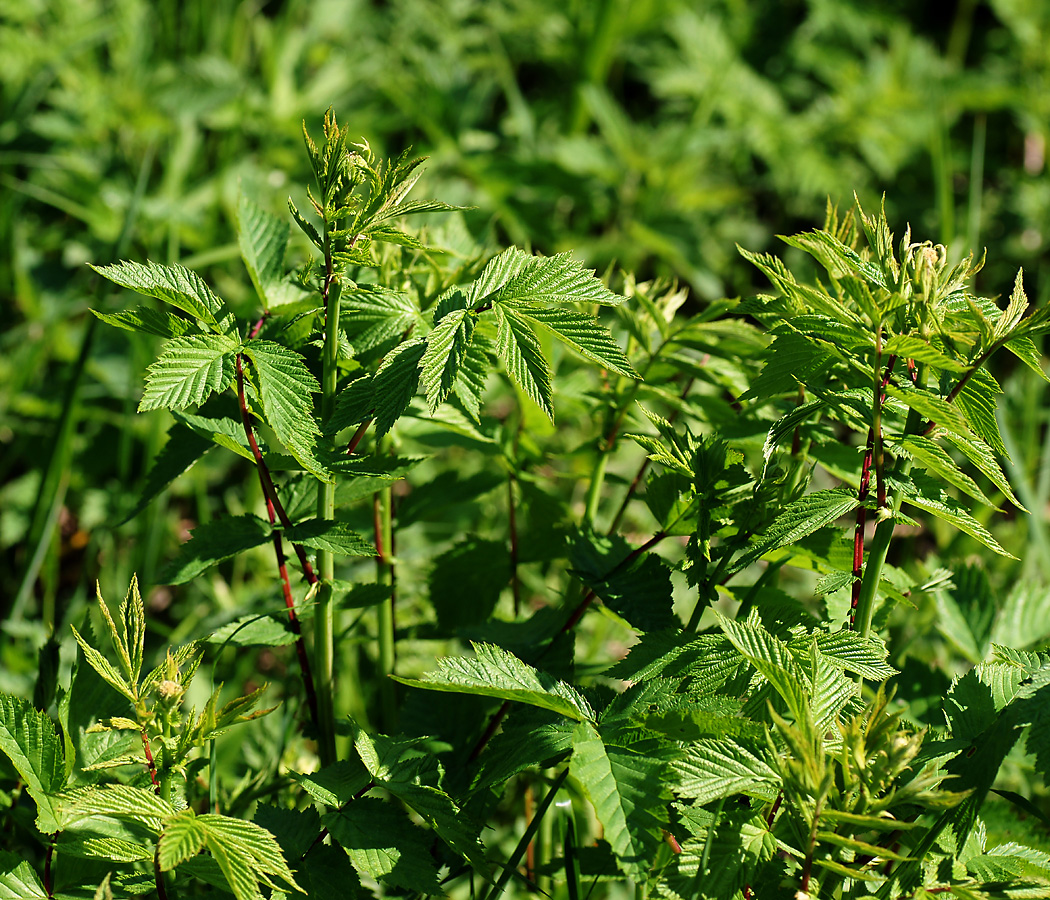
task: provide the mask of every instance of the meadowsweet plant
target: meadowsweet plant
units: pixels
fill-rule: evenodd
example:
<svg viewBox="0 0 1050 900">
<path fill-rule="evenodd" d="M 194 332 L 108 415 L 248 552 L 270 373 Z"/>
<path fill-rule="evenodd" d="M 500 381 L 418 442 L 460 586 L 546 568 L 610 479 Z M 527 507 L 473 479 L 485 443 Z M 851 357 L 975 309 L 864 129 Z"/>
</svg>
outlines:
<svg viewBox="0 0 1050 900">
<path fill-rule="evenodd" d="M 743 254 L 770 278 L 775 292 L 683 315 L 686 294 L 672 283 L 593 275 L 569 255 L 475 254 L 434 220 L 458 214 L 442 202 L 408 198 L 422 170 L 408 155 L 382 160 L 328 116 L 320 140 L 305 137 L 315 181 L 289 221 L 241 199 L 238 243 L 254 290 L 254 309 L 234 308 L 183 266 L 128 262 L 97 268 L 108 280 L 160 302 L 97 315 L 111 325 L 164 338 L 139 408 L 168 410 L 175 424 L 131 516 L 217 446 L 239 457 L 259 486 L 240 507 L 196 527 L 161 577 L 167 585 L 191 585 L 248 559 L 273 600 L 147 662 L 150 624 L 135 581 L 116 617 L 99 601 L 100 628 L 72 631 L 76 661 L 51 714 L 13 697 L 0 697 L 0 746 L 29 798 L 12 803 L 21 845 L 42 847 L 42 866 L 0 854 L 0 897 L 289 897 L 449 896 L 660 897 L 664 898 L 1038 896 L 1050 889 L 1050 856 L 1033 846 L 990 840 L 980 813 L 1010 752 L 1046 779 L 1050 658 L 1037 646 L 991 642 L 986 658 L 952 682 L 937 723 L 925 728 L 894 693 L 904 655 L 894 643 L 893 612 L 904 604 L 951 603 L 973 571 L 949 557 L 909 560 L 894 539 L 938 520 L 992 553 L 1008 556 L 975 505 L 1019 504 L 1004 473 L 989 360 L 1002 348 L 1042 374 L 1036 339 L 1050 328 L 1050 311 L 1029 309 L 1020 274 L 1005 305 L 973 294 L 974 258 L 951 265 L 944 247 L 892 237 L 884 214 L 829 212 L 824 228 L 785 239 L 823 269 L 820 278 L 797 279 L 777 257 Z M 282 710 L 256 711 L 266 689 L 255 684 L 227 701 L 221 683 L 195 693 L 223 647 L 295 647 Z M 266 746 L 264 763 L 245 739 L 232 772 L 221 734 L 234 727 Z M 294 223 L 311 251 L 292 273 L 285 260 Z M 1005 794 L 1030 814 L 1038 808 L 1016 792 Z"/>
</svg>

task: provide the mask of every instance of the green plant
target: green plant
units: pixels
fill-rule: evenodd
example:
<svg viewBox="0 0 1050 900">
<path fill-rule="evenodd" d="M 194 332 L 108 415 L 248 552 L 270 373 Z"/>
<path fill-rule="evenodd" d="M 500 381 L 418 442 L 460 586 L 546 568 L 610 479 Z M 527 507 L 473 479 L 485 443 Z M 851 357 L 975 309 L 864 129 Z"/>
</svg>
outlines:
<svg viewBox="0 0 1050 900">
<path fill-rule="evenodd" d="M 786 239 L 825 268 L 823 280 L 798 281 L 777 258 L 744 253 L 772 280 L 777 294 L 714 304 L 686 318 L 677 285 L 621 277 L 619 294 L 567 255 L 541 258 L 511 248 L 487 260 L 457 243 L 454 225 L 404 231 L 401 215 L 457 212 L 443 202 L 407 200 L 420 161 L 378 158 L 327 115 L 321 143 L 305 140 L 316 183 L 306 214 L 290 210 L 314 257 L 287 276 L 288 223 L 241 199 L 239 246 L 261 311 L 242 316 L 185 266 L 126 262 L 96 269 L 110 281 L 165 303 L 96 314 L 111 325 L 166 340 L 148 373 L 140 410 L 168 409 L 175 421 L 134 513 L 220 445 L 251 470 L 227 492 L 228 513 L 198 525 L 161 580 L 191 590 L 236 580 L 258 592 L 199 636 L 221 647 L 295 646 L 306 710 L 245 725 L 241 733 L 267 733 L 260 755 L 246 742 L 230 763 L 219 733 L 248 714 L 263 688 L 220 706 L 220 686 L 209 690 L 200 716 L 182 706 L 201 655 L 194 643 L 165 650 L 164 662 L 143 679 L 147 616 L 134 581 L 117 623 L 101 604 L 118 662 L 109 662 L 83 627 L 75 632 L 77 664 L 57 703 L 61 739 L 50 717 L 9 696 L 0 708 L 0 742 L 38 811 L 34 825 L 16 811 L 20 841 L 43 843 L 46 875 L 4 856 L 0 887 L 34 897 L 156 891 L 161 898 L 229 890 L 240 900 L 262 896 L 475 895 L 492 900 L 514 885 L 578 899 L 596 890 L 656 897 L 1036 895 L 1050 884 L 1050 855 L 1006 841 L 989 846 L 978 814 L 1025 729 L 1028 765 L 1045 778 L 1049 657 L 1031 644 L 996 645 L 946 691 L 946 728 L 919 729 L 881 685 L 898 677 L 899 648 L 885 643 L 898 604 L 938 602 L 967 582 L 950 560 L 892 557 L 894 528 L 938 519 L 996 553 L 1010 555 L 959 497 L 989 504 L 992 487 L 1019 506 L 995 456 L 1005 449 L 993 416 L 997 386 L 984 365 L 1002 347 L 1042 374 L 1035 338 L 1050 330 L 1047 307 L 1029 313 L 1019 275 L 1006 309 L 972 293 L 973 259 L 949 267 L 945 248 L 904 238 L 897 253 L 884 215 L 830 213 L 823 229 Z M 471 639 L 474 655 L 427 660 L 426 639 L 451 649 Z M 553 430 L 554 404 L 584 427 Z M 595 316 L 601 307 L 614 307 L 619 339 Z M 51 869 L 64 855 L 89 861 L 65 866 L 60 886 Z M 636 634 L 629 653 L 608 645 Z M 289 547 L 302 578 L 288 572 Z M 274 615 L 277 585 L 286 610 Z"/>
</svg>

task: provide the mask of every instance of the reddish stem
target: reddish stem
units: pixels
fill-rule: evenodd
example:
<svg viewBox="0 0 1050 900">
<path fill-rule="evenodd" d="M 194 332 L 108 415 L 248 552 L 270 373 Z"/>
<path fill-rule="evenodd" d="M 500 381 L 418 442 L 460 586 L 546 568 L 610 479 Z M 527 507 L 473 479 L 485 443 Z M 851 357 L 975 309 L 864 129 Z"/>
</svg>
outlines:
<svg viewBox="0 0 1050 900">
<path fill-rule="evenodd" d="M 292 523 L 278 497 L 271 476 L 263 458 L 254 433 L 245 397 L 242 355 L 237 353 L 235 360 L 237 380 L 237 392 L 243 428 L 252 453 L 265 497 L 272 506 L 283 527 L 290 528 Z M 318 579 L 301 546 L 293 543 L 293 548 L 300 563 L 304 576 L 309 584 L 314 585 Z"/>
<path fill-rule="evenodd" d="M 866 503 L 870 493 L 870 473 L 875 456 L 876 432 L 872 426 L 868 433 L 858 493 L 858 505 L 855 524 L 850 616 L 849 617 L 849 631 L 855 628 L 855 619 L 861 591 L 864 555 L 864 534 L 866 522 Z M 881 390 L 877 401 L 880 408 L 885 402 L 886 397 L 885 390 L 897 360 L 897 356 L 891 356 L 888 360 L 884 375 L 880 385 Z M 879 507 L 883 509 L 886 505 L 886 490 L 877 459 L 876 477 Z"/>
<path fill-rule="evenodd" d="M 44 873 L 43 882 L 45 891 L 48 898 L 53 898 L 52 873 L 52 866 L 54 851 L 54 844 L 50 843 L 47 848 L 44 867 Z"/>
<path fill-rule="evenodd" d="M 510 569 L 514 614 L 516 618 L 520 613 L 521 602 L 520 591 L 520 580 L 518 574 L 519 548 L 516 512 L 515 492 L 514 487 L 515 479 L 512 473 L 508 478 L 508 504 Z"/>
<path fill-rule="evenodd" d="M 346 456 L 352 456 L 374 419 L 370 418 L 361 423 L 349 442 L 346 451 Z"/>
<path fill-rule="evenodd" d="M 151 747 L 147 733 L 143 730 L 140 734 L 144 750 L 148 770 L 155 793 L 159 795 L 161 792 L 161 787 L 157 778 L 155 761 L 151 751 Z"/>
<path fill-rule="evenodd" d="M 158 896 L 158 900 L 167 900 L 166 890 L 164 884 L 164 879 L 160 864 L 159 855 L 159 844 L 154 857 L 154 864 L 155 882 Z"/>
</svg>

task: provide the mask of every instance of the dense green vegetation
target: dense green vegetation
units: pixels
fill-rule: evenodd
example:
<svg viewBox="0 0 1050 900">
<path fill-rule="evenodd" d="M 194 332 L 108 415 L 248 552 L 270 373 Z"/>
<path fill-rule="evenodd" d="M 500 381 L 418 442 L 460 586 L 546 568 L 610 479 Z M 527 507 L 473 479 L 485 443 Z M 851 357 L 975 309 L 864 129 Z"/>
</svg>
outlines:
<svg viewBox="0 0 1050 900">
<path fill-rule="evenodd" d="M 1043 342 L 1050 310 L 1045 273 L 1047 14 L 1040 3 L 963 1 L 950 21 L 907 5 L 625 3 L 167 3 L 71 1 L 0 4 L 0 289 L 1 293 L 0 464 L 0 897 L 389 896 L 763 896 L 1045 896 L 1050 887 L 1047 706 L 1050 549 L 1042 514 L 1050 498 Z"/>
</svg>

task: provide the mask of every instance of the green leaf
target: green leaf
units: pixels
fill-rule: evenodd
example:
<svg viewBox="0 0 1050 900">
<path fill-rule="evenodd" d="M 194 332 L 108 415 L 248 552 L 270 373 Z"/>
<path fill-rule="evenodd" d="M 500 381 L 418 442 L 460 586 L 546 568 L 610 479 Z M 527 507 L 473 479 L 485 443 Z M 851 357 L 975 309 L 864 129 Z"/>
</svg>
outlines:
<svg viewBox="0 0 1050 900">
<path fill-rule="evenodd" d="M 695 806 L 704 805 L 714 800 L 740 793 L 766 800 L 774 800 L 782 782 L 776 771 L 741 745 L 726 740 L 700 740 L 689 745 L 683 758 L 674 761 L 671 766 L 678 783 L 676 794 L 693 800 Z"/>
<path fill-rule="evenodd" d="M 265 310 L 271 307 L 278 296 L 278 288 L 284 274 L 284 256 L 290 233 L 290 228 L 286 221 L 265 211 L 242 193 L 239 199 L 238 216 L 238 241 L 242 258 Z"/>
<path fill-rule="evenodd" d="M 230 333 L 234 324 L 233 316 L 223 301 L 213 293 L 200 276 L 180 264 L 161 265 L 150 262 L 142 264 L 127 261 L 107 266 L 90 266 L 98 273 L 118 285 L 164 301 L 188 313 L 220 333 Z"/>
<path fill-rule="evenodd" d="M 491 260 L 468 290 L 468 304 L 475 307 L 493 294 L 495 302 L 528 301 L 594 303 L 615 306 L 623 302 L 624 298 L 612 293 L 594 274 L 594 270 L 584 269 L 581 263 L 566 252 L 549 258 L 535 257 L 515 248 L 510 248 Z"/>
<path fill-rule="evenodd" d="M 198 330 L 194 322 L 168 312 L 143 306 L 111 314 L 90 310 L 94 315 L 105 323 L 127 331 L 153 334 L 166 338 L 177 338 Z"/>
<path fill-rule="evenodd" d="M 238 900 L 248 900 L 259 896 L 258 881 L 273 886 L 272 876 L 294 890 L 299 890 L 273 835 L 254 823 L 242 819 L 212 814 L 201 814 L 196 821 L 207 830 L 206 846 L 218 862 Z M 246 874 L 251 878 L 251 890 L 247 889 Z"/>
<path fill-rule="evenodd" d="M 440 658 L 436 671 L 424 675 L 422 679 L 394 678 L 399 682 L 411 686 L 426 689 L 493 697 L 525 703 L 555 712 L 578 721 L 593 718 L 594 713 L 584 698 L 571 686 L 526 664 L 510 653 L 492 644 L 472 644 L 477 655 L 473 658 L 464 657 Z"/>
<path fill-rule="evenodd" d="M 329 551 L 337 555 L 370 557 L 376 555 L 376 548 L 358 533 L 344 523 L 318 519 L 311 519 L 284 529 L 284 536 L 294 543 L 303 545 L 313 549 Z"/>
<path fill-rule="evenodd" d="M 791 641 L 788 646 L 794 653 L 807 653 L 811 644 L 815 641 L 818 650 L 826 660 L 853 674 L 870 681 L 881 682 L 900 673 L 887 663 L 888 651 L 886 645 L 877 637 L 864 638 L 856 631 L 841 630 L 829 632 L 820 632 L 812 636 L 804 635 Z"/>
<path fill-rule="evenodd" d="M 1026 365 L 1034 371 L 1045 381 L 1050 381 L 1050 376 L 1044 371 L 1042 354 L 1032 339 L 1028 337 L 1020 337 L 1006 342 L 1005 347 Z"/>
<path fill-rule="evenodd" d="M 943 371 L 959 373 L 966 371 L 968 367 L 964 362 L 952 358 L 915 334 L 892 335 L 884 344 L 882 350 L 884 359 L 890 355 L 895 355 L 901 359 L 909 359 L 932 366 Z"/>
<path fill-rule="evenodd" d="M 197 855 L 203 849 L 207 836 L 207 827 L 199 821 L 192 810 L 187 809 L 180 812 L 166 823 L 158 842 L 158 861 L 162 871 L 170 871 L 183 862 Z"/>
<path fill-rule="evenodd" d="M 902 483 L 892 479 L 888 479 L 891 486 L 902 491 L 904 503 L 924 510 L 953 525 L 996 553 L 1011 559 L 1016 558 L 999 544 L 987 529 L 971 516 L 969 512 L 953 498 L 947 495 L 937 482 L 919 473 L 913 473 L 909 483 Z"/>
<path fill-rule="evenodd" d="M 354 351 L 357 356 L 392 343 L 397 343 L 408 330 L 419 321 L 419 311 L 408 294 L 378 285 L 357 285 L 346 289 L 340 299 L 341 315 L 340 322 L 347 330 Z"/>
<path fill-rule="evenodd" d="M 1001 491 L 1017 509 L 1023 512 L 1029 512 L 1018 500 L 993 453 L 989 447 L 982 441 L 950 433 L 945 436 L 969 459 L 971 463 Z"/>
<path fill-rule="evenodd" d="M 292 775 L 318 803 L 331 807 L 343 807 L 356 795 L 366 789 L 372 782 L 370 774 L 358 759 L 343 759 L 310 775 L 294 774 Z"/>
<path fill-rule="evenodd" d="M 419 366 L 427 346 L 423 338 L 415 338 L 401 344 L 388 353 L 372 381 L 375 394 L 375 427 L 377 439 L 389 432 L 395 422 L 404 413 L 416 392 L 420 377 Z"/>
<path fill-rule="evenodd" d="M 497 354 L 502 358 L 513 381 L 533 400 L 538 404 L 552 422 L 554 418 L 553 395 L 551 384 L 551 373 L 532 325 L 512 308 L 496 306 L 494 310 L 498 324 L 497 343 Z"/>
<path fill-rule="evenodd" d="M 472 339 L 476 322 L 476 314 L 465 308 L 450 310 L 426 337 L 426 349 L 420 361 L 421 381 L 431 412 L 435 411 L 452 390 Z"/>
<path fill-rule="evenodd" d="M 481 768 L 475 779 L 474 788 L 494 787 L 499 790 L 506 786 L 515 775 L 532 767 L 541 765 L 568 754 L 572 745 L 573 723 L 549 711 L 530 707 L 522 707 L 514 710 L 505 721 L 500 731 L 489 743 L 480 759 Z"/>
<path fill-rule="evenodd" d="M 287 202 L 290 213 L 292 214 L 293 220 L 300 229 L 319 250 L 324 250 L 324 243 L 315 226 L 306 219 L 299 211 L 290 197 Z"/>
<path fill-rule="evenodd" d="M 929 421 L 935 422 L 937 426 L 957 435 L 969 437 L 970 429 L 965 416 L 960 408 L 929 392 L 912 387 L 905 380 L 895 384 L 886 384 L 885 389 L 887 396 L 899 400 Z"/>
<path fill-rule="evenodd" d="M 430 852 L 431 838 L 412 824 L 404 812 L 377 798 L 363 797 L 335 812 L 326 814 L 323 819 L 325 825 L 347 853 L 353 866 L 362 876 L 387 884 L 428 895 L 443 894 L 437 876 L 437 869 Z"/>
<path fill-rule="evenodd" d="M 996 508 L 974 481 L 962 471 L 948 453 L 939 445 L 928 438 L 918 435 L 904 435 L 900 442 L 900 448 L 931 474 L 954 486 L 964 493 L 992 508 Z"/>
<path fill-rule="evenodd" d="M 98 817 L 107 817 L 138 824 L 155 834 L 159 834 L 163 823 L 176 814 L 175 808 L 152 790 L 120 784 L 109 784 L 68 790 L 53 797 L 61 826 L 64 830 L 78 822 Z"/>
<path fill-rule="evenodd" d="M 731 573 L 741 570 L 771 551 L 790 545 L 856 509 L 858 502 L 853 493 L 844 489 L 830 489 L 805 495 L 782 511 L 770 526 L 743 555 L 728 568 Z"/>
<path fill-rule="evenodd" d="M 584 789 L 604 830 L 604 836 L 617 855 L 617 863 L 626 875 L 638 881 L 646 880 L 662 838 L 662 831 L 669 821 L 666 764 L 619 747 L 606 745 L 590 722 L 582 721 L 576 727 L 573 737 L 573 751 L 570 761 L 570 771 Z"/>
<path fill-rule="evenodd" d="M 356 379 L 339 392 L 333 412 L 323 426 L 325 434 L 333 436 L 343 429 L 359 424 L 371 418 L 375 408 L 375 390 L 372 377 L 367 376 Z"/>
<path fill-rule="evenodd" d="M 320 430 L 313 416 L 312 393 L 320 391 L 317 381 L 306 367 L 302 357 L 296 352 L 270 341 L 250 340 L 245 343 L 244 352 L 251 360 L 258 378 L 260 399 L 267 422 L 280 440 L 304 468 L 323 481 L 332 480 L 317 455 L 317 440 Z"/>
<path fill-rule="evenodd" d="M 207 643 L 237 646 L 283 646 L 295 642 L 296 636 L 289 626 L 287 616 L 277 615 L 262 615 L 257 614 L 240 617 L 218 628 L 206 638 Z"/>
<path fill-rule="evenodd" d="M 0 750 L 8 757 L 38 808 L 37 826 L 44 834 L 53 834 L 60 829 L 51 795 L 61 789 L 67 779 L 63 750 L 52 721 L 45 713 L 35 710 L 28 701 L 0 693 Z"/>
<path fill-rule="evenodd" d="M 48 900 L 49 895 L 45 890 L 41 881 L 29 862 L 18 855 L 0 850 L 0 900 Z"/>
<path fill-rule="evenodd" d="M 233 354 L 237 348 L 236 342 L 224 335 L 210 335 L 200 334 L 174 339 L 166 343 L 159 357 L 148 369 L 145 390 L 138 408 L 140 412 L 160 408 L 178 409 L 201 404 L 214 392 L 225 390 L 234 379 Z"/>
<path fill-rule="evenodd" d="M 796 392 L 799 383 L 808 384 L 810 380 L 820 380 L 835 359 L 836 353 L 829 344 L 816 341 L 796 332 L 789 332 L 777 336 L 767 351 L 767 360 L 762 370 L 740 399 L 763 399 Z"/>
<path fill-rule="evenodd" d="M 99 651 L 90 646 L 74 627 L 70 626 L 87 662 L 98 673 L 100 677 L 133 703 L 137 702 L 137 696 L 135 686 L 130 684 L 126 680 Z"/>
<path fill-rule="evenodd" d="M 580 532 L 572 543 L 569 559 L 574 574 L 589 588 L 594 591 L 611 610 L 621 616 L 634 627 L 643 632 L 679 627 L 680 623 L 673 610 L 672 589 L 669 568 L 656 554 L 643 553 L 624 566 L 624 562 L 633 550 L 627 542 L 617 536 L 603 536 L 593 533 Z"/>
<path fill-rule="evenodd" d="M 172 411 L 172 417 L 179 423 L 185 426 L 199 436 L 244 458 L 254 462 L 254 456 L 247 441 L 241 421 L 226 417 L 213 418 L 180 411 Z"/>
<path fill-rule="evenodd" d="M 225 517 L 200 525 L 192 531 L 191 537 L 180 549 L 178 554 L 161 575 L 160 582 L 166 584 L 182 584 L 193 579 L 211 567 L 244 551 L 265 543 L 271 537 L 271 528 L 267 522 L 255 516 L 245 515 L 234 517 Z"/>
<path fill-rule="evenodd" d="M 785 702 L 796 722 L 805 719 L 808 702 L 803 686 L 807 680 L 802 668 L 785 643 L 770 634 L 755 618 L 744 622 L 730 620 L 715 610 L 714 614 L 723 632 L 737 650 L 772 686 Z"/>
<path fill-rule="evenodd" d="M 492 614 L 500 595 L 509 582 L 511 572 L 510 555 L 505 543 L 471 537 L 457 543 L 449 550 L 437 557 L 429 578 L 429 595 L 440 626 L 449 630 L 486 621 Z"/>
<path fill-rule="evenodd" d="M 964 412 L 974 432 L 1003 457 L 1010 458 L 1003 442 L 995 415 L 996 405 L 996 395 L 1003 392 L 993 377 L 985 369 L 978 369 L 966 383 L 957 396 L 955 402 Z"/>
<path fill-rule="evenodd" d="M 186 472 L 206 453 L 213 448 L 214 444 L 181 424 L 174 424 L 168 433 L 168 440 L 155 459 L 146 477 L 142 491 L 134 506 L 117 524 L 122 524 L 133 518 L 180 476 Z"/>
<path fill-rule="evenodd" d="M 537 322 L 545 327 L 558 339 L 581 355 L 607 369 L 629 378 L 640 378 L 623 351 L 606 328 L 593 317 L 571 309 L 522 306 L 515 305 L 515 309 L 523 318 Z"/>
</svg>

